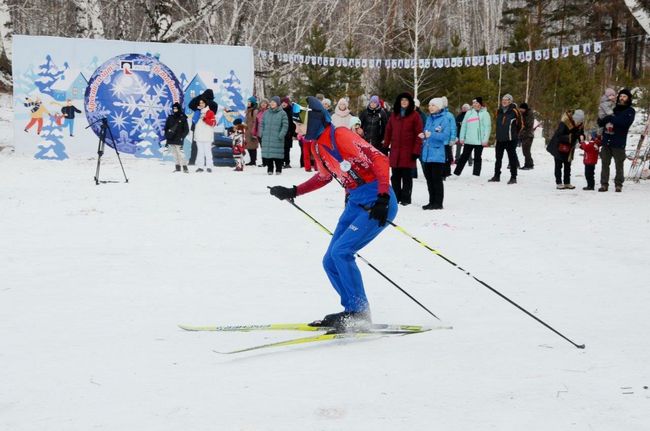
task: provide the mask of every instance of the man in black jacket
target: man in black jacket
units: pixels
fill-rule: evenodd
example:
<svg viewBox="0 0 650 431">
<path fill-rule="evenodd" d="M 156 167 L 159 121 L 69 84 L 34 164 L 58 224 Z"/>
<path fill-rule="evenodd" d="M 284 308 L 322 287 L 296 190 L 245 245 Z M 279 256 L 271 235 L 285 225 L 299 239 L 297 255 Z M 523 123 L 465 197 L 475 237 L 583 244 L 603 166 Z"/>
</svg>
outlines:
<svg viewBox="0 0 650 431">
<path fill-rule="evenodd" d="M 180 172 L 182 167 L 184 172 L 189 173 L 187 165 L 182 150 L 184 139 L 188 134 L 189 132 L 187 117 L 184 113 L 182 107 L 179 103 L 174 103 L 172 107 L 172 113 L 167 117 L 165 125 L 165 133 L 166 145 L 170 150 L 175 159 L 176 163 L 174 172 Z"/>
<path fill-rule="evenodd" d="M 488 182 L 499 182 L 504 151 L 507 152 L 511 173 L 511 177 L 507 184 L 516 184 L 517 172 L 519 164 L 516 152 L 517 140 L 522 127 L 521 115 L 513 101 L 513 97 L 509 94 L 505 94 L 501 101 L 501 106 L 498 110 L 496 116 L 496 153 L 495 170 L 494 175 Z"/>
<path fill-rule="evenodd" d="M 366 141 L 385 154 L 388 152 L 383 146 L 383 142 L 387 120 L 387 115 L 380 105 L 379 97 L 375 95 L 370 98 L 371 99 L 366 109 L 360 115 L 361 127 L 364 132 L 364 136 Z"/>
<path fill-rule="evenodd" d="M 533 111 L 524 101 L 519 107 L 522 117 L 523 124 L 521 132 L 519 134 L 519 140 L 520 140 L 525 161 L 522 170 L 534 169 L 534 162 L 532 158 L 531 149 L 534 136 L 534 118 Z"/>
<path fill-rule="evenodd" d="M 195 124 L 198 119 L 198 115 L 196 113 L 200 111 L 198 107 L 199 101 L 203 100 L 211 111 L 216 115 L 217 114 L 218 106 L 217 102 L 214 101 L 214 94 L 212 89 L 205 89 L 203 93 L 193 98 L 188 104 L 188 108 L 195 112 L 195 115 L 192 119 L 191 131 L 194 131 Z M 196 143 L 194 139 L 192 139 L 191 153 L 189 163 L 192 167 L 195 163 L 197 155 L 197 147 Z"/>
<path fill-rule="evenodd" d="M 598 121 L 598 125 L 604 128 L 600 154 L 602 162 L 601 175 L 601 186 L 598 191 L 603 192 L 608 191 L 608 185 L 610 173 L 610 164 L 613 157 L 615 163 L 616 174 L 614 180 L 616 192 L 621 192 L 624 180 L 624 163 L 626 156 L 625 150 L 628 132 L 634 120 L 636 111 L 632 107 L 632 93 L 627 89 L 623 89 L 619 91 L 613 115 L 609 115 Z"/>
</svg>

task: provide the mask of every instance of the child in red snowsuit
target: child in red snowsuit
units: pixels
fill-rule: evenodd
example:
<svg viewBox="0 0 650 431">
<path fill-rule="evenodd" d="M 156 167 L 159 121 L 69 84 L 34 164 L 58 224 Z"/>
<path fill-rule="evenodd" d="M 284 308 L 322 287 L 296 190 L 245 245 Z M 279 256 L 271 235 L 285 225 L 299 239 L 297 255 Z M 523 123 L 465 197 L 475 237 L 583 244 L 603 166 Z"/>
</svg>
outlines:
<svg viewBox="0 0 650 431">
<path fill-rule="evenodd" d="M 311 149 L 313 141 L 305 139 L 304 135 L 298 133 L 298 140 L 300 144 L 302 150 L 303 156 L 303 160 L 304 168 L 306 172 L 311 172 L 312 170 L 313 155 Z"/>
<path fill-rule="evenodd" d="M 597 137 L 588 142 L 581 142 L 580 147 L 584 152 L 583 160 L 585 167 L 585 177 L 587 181 L 587 186 L 582 189 L 585 190 L 595 190 L 595 168 L 597 164 L 599 153 L 600 141 Z"/>
</svg>

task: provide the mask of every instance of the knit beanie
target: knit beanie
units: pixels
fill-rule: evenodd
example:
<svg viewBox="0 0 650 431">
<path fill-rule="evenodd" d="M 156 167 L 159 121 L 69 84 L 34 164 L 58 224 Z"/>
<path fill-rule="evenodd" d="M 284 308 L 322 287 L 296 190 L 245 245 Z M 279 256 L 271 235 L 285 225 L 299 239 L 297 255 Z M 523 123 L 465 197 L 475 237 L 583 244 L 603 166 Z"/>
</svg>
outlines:
<svg viewBox="0 0 650 431">
<path fill-rule="evenodd" d="M 585 114 L 583 110 L 579 109 L 575 110 L 572 117 L 573 117 L 573 120 L 576 125 L 581 124 L 583 123 L 585 118 Z"/>
<path fill-rule="evenodd" d="M 446 96 L 442 96 L 441 98 L 443 102 L 443 108 L 447 108 L 448 106 L 448 100 Z"/>
<path fill-rule="evenodd" d="M 380 105 L 380 101 L 378 96 L 377 95 L 373 95 L 370 99 L 369 103 L 373 103 L 379 107 Z"/>
<path fill-rule="evenodd" d="M 281 100 L 279 96 L 274 96 L 269 99 L 273 102 L 274 102 L 278 105 L 282 104 L 281 103 Z"/>
<path fill-rule="evenodd" d="M 444 102 L 442 98 L 432 98 L 429 102 L 430 107 L 432 105 L 437 106 L 440 110 L 444 109 Z"/>
</svg>

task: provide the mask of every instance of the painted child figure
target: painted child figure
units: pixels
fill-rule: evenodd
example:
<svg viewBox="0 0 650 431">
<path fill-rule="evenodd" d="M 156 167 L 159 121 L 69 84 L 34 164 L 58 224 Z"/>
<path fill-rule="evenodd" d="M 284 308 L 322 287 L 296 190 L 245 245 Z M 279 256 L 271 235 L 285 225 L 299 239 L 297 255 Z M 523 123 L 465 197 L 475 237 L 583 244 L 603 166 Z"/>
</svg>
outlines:
<svg viewBox="0 0 650 431">
<path fill-rule="evenodd" d="M 347 127 L 335 128 L 331 122 L 331 117 L 318 99 L 310 96 L 307 100 L 308 108 L 303 114 L 303 120 L 297 122 L 297 132 L 304 135 L 307 141 L 311 141 L 317 172 L 314 176 L 297 186 L 289 187 L 277 186 L 271 187 L 271 194 L 281 200 L 290 199 L 316 190 L 335 180 L 350 194 L 323 259 L 324 269 L 332 285 L 340 297 L 343 312 L 326 315 L 323 319 L 313 322 L 312 326 L 324 326 L 344 330 L 363 328 L 371 323 L 371 313 L 360 272 L 355 261 L 355 254 L 374 239 L 385 229 L 387 221 L 394 219 L 397 213 L 397 200 L 389 182 L 389 162 L 387 157 Z"/>
<path fill-rule="evenodd" d="M 598 160 L 599 155 L 600 139 L 597 137 L 592 137 L 592 140 L 588 142 L 580 142 L 580 148 L 584 151 L 583 160 L 585 168 L 585 177 L 588 185 L 582 189 L 594 191 L 595 187 L 595 170 Z"/>
</svg>

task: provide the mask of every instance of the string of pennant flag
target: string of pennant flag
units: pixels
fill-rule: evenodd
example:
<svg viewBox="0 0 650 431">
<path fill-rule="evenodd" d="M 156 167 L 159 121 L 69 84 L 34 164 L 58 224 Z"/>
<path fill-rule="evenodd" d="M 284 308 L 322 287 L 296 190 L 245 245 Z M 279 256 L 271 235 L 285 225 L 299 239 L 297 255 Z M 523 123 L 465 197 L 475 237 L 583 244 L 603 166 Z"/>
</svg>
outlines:
<svg viewBox="0 0 650 431">
<path fill-rule="evenodd" d="M 495 54 L 475 56 L 435 58 L 396 58 L 386 59 L 376 58 L 372 59 L 364 58 L 329 57 L 284 53 L 262 50 L 258 50 L 258 56 L 261 60 L 269 62 L 278 61 L 284 63 L 328 67 L 373 68 L 399 69 L 418 68 L 422 69 L 437 68 L 477 67 L 495 65 L 520 63 L 562 58 L 566 58 L 570 56 L 588 55 L 592 53 L 598 53 L 602 51 L 602 42 L 598 41 L 593 43 L 589 42 L 580 44 L 512 53 L 506 52 Z"/>
</svg>

